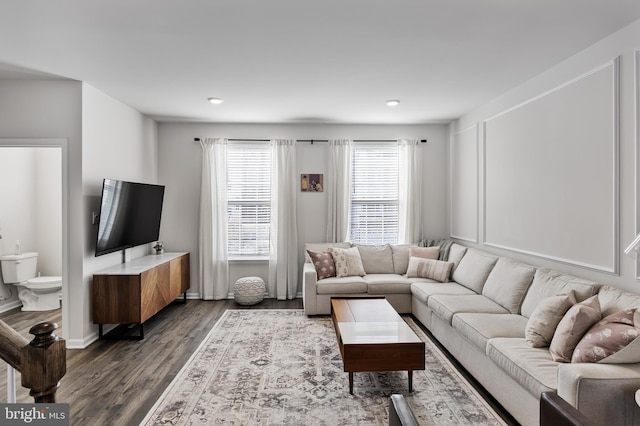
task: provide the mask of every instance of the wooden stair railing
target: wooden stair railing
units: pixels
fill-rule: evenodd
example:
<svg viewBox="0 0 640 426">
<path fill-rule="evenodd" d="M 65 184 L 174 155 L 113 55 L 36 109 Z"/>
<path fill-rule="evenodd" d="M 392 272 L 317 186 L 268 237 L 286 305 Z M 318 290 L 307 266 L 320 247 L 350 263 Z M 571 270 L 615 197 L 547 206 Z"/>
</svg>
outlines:
<svg viewBox="0 0 640 426">
<path fill-rule="evenodd" d="M 36 337 L 30 342 L 12 328 L 0 320 L 0 357 L 15 369 L 21 373 L 23 387 L 29 388 L 35 403 L 55 403 L 55 396 L 60 380 L 66 373 L 66 345 L 64 340 L 54 334 L 54 330 L 58 328 L 58 324 L 49 322 L 39 323 L 28 331 Z"/>
</svg>

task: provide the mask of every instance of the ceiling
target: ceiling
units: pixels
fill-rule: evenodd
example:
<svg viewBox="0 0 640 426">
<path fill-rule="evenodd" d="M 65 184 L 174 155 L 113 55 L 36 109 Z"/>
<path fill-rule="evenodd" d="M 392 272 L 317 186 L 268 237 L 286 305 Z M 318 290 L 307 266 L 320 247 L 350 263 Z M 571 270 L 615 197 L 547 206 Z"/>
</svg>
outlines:
<svg viewBox="0 0 640 426">
<path fill-rule="evenodd" d="M 0 78 L 38 78 L 54 76 L 83 81 L 158 121 L 186 121 L 240 123 L 366 123 L 397 124 L 439 122 L 454 119 L 527 80 L 640 18 L 640 0 L 320 0 L 315 2 L 298 0 L 19 0 L 0 4 Z M 210 97 L 222 97 L 225 102 L 215 106 L 206 101 Z M 387 99 L 400 99 L 396 108 L 384 105 Z"/>
</svg>

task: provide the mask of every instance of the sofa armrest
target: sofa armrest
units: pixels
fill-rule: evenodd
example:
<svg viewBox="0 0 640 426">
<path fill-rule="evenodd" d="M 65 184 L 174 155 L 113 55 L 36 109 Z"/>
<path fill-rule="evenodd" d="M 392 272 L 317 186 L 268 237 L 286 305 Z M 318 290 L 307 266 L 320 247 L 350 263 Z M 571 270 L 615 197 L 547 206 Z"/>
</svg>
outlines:
<svg viewBox="0 0 640 426">
<path fill-rule="evenodd" d="M 540 407 L 540 426 L 587 426 L 595 424 L 582 413 L 577 410 L 562 398 L 558 396 L 556 392 L 544 392 L 541 394 Z"/>
<path fill-rule="evenodd" d="M 416 418 L 403 395 L 399 394 L 392 394 L 390 398 L 389 413 L 389 426 L 417 426 L 419 425 Z"/>
<path fill-rule="evenodd" d="M 313 315 L 317 314 L 317 306 L 316 295 L 317 273 L 312 263 L 305 262 L 303 268 L 303 305 L 306 315 Z"/>
<path fill-rule="evenodd" d="M 640 409 L 635 401 L 635 393 L 640 387 L 640 364 L 605 364 L 577 363 L 575 364 L 559 364 L 558 369 L 558 377 L 557 394 L 564 400 L 584 414 L 595 423 L 605 424 L 628 425 L 640 423 Z"/>
</svg>

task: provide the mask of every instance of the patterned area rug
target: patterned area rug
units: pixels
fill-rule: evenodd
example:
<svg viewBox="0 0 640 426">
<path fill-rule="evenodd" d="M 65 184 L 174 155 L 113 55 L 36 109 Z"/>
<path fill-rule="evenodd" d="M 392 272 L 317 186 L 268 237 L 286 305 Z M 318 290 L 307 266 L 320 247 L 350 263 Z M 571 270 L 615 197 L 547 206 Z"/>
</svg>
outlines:
<svg viewBox="0 0 640 426">
<path fill-rule="evenodd" d="M 142 425 L 356 425 L 388 425 L 389 396 L 393 393 L 404 394 L 421 425 L 505 425 L 501 419 L 456 370 L 410 317 L 404 319 L 426 343 L 426 370 L 414 372 L 414 393 L 408 394 L 407 372 L 354 373 L 354 394 L 350 396 L 348 388 L 348 373 L 344 373 L 341 357 L 330 317 L 307 317 L 302 310 L 227 310 L 197 350 L 143 420 Z"/>
</svg>

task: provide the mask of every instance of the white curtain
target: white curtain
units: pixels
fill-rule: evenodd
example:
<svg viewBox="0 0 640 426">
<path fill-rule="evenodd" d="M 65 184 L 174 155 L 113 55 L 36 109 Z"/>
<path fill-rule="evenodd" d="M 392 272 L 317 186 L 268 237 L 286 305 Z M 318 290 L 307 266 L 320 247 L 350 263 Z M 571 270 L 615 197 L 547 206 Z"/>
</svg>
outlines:
<svg viewBox="0 0 640 426">
<path fill-rule="evenodd" d="M 295 140 L 271 140 L 272 157 L 271 178 L 271 219 L 268 293 L 270 297 L 275 297 L 280 300 L 291 299 L 297 297 L 298 285 L 298 247 L 296 213 L 296 196 L 298 188 L 298 180 L 296 169 L 296 159 Z"/>
<path fill-rule="evenodd" d="M 325 181 L 325 189 L 327 193 L 328 203 L 326 242 L 341 242 L 350 240 L 351 184 L 352 162 L 352 140 L 348 139 L 329 139 L 328 160 L 328 175 Z"/>
<path fill-rule="evenodd" d="M 229 292 L 229 278 L 227 252 L 227 140 L 219 138 L 201 139 L 202 157 L 201 192 L 199 226 L 199 289 L 201 300 L 212 300 L 227 299 Z"/>
<path fill-rule="evenodd" d="M 405 244 L 417 242 L 422 239 L 422 161 L 421 144 L 418 139 L 404 139 L 398 140 L 399 154 L 399 230 L 398 243 Z"/>
</svg>

